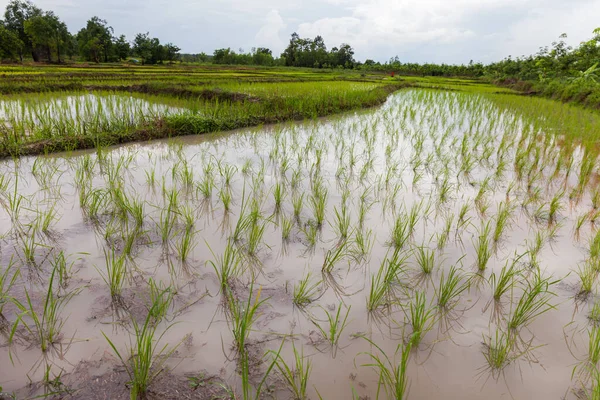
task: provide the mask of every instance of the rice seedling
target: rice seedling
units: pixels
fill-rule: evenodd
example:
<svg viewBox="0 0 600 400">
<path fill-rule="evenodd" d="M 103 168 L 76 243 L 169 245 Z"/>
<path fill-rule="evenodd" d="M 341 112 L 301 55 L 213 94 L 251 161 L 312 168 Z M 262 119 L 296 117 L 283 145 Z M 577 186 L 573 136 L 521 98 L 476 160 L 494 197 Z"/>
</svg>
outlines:
<svg viewBox="0 0 600 400">
<path fill-rule="evenodd" d="M 166 363 L 171 355 L 176 351 L 178 344 L 170 348 L 168 344 L 160 345 L 161 340 L 173 325 L 169 325 L 162 333 L 158 334 L 157 329 L 157 324 L 154 323 L 154 317 L 157 313 L 156 309 L 162 306 L 155 302 L 151 307 L 142 325 L 133 317 L 131 321 L 134 330 L 133 337 L 130 334 L 130 343 L 127 349 L 127 353 L 122 354 L 117 348 L 114 342 L 103 332 L 102 333 L 107 342 L 126 370 L 130 378 L 129 386 L 131 399 L 140 399 L 146 397 L 149 386 L 155 378 L 163 372 L 166 367 Z"/>
<path fill-rule="evenodd" d="M 589 365 L 595 368 L 597 367 L 600 360 L 600 326 L 594 325 L 588 329 L 588 348 L 587 361 Z"/>
<path fill-rule="evenodd" d="M 563 209 L 563 207 L 561 203 L 561 199 L 564 193 L 560 192 L 554 195 L 549 205 L 548 215 L 548 219 L 550 223 L 554 223 L 557 219 L 559 215 L 559 214 Z"/>
<path fill-rule="evenodd" d="M 263 238 L 267 225 L 271 221 L 262 218 L 260 212 L 254 211 L 250 213 L 251 223 L 248 232 L 247 239 L 245 247 L 247 254 L 252 258 L 256 259 L 259 251 L 263 243 Z"/>
<path fill-rule="evenodd" d="M 42 305 L 41 313 L 37 310 L 32 301 L 29 290 L 25 289 L 26 303 L 22 303 L 13 297 L 12 301 L 18 308 L 21 312 L 13 325 L 9 339 L 9 343 L 12 343 L 16 332 L 16 328 L 22 323 L 26 329 L 39 346 L 42 352 L 45 353 L 54 345 L 60 341 L 62 329 L 66 321 L 61 316 L 62 311 L 77 292 L 73 291 L 62 295 L 58 295 L 54 285 L 56 270 L 53 269 L 48 282 L 48 285 Z"/>
<path fill-rule="evenodd" d="M 150 278 L 148 283 L 149 287 L 149 294 L 150 306 L 148 310 L 149 315 L 151 315 L 153 323 L 157 324 L 165 318 L 172 303 L 174 292 L 171 287 L 164 287 L 161 282 L 157 284 L 154 279 Z"/>
<path fill-rule="evenodd" d="M 220 291 L 226 291 L 229 286 L 229 282 L 230 278 L 241 275 L 242 271 L 241 258 L 237 249 L 234 245 L 232 239 L 229 239 L 221 256 L 217 257 L 209 246 L 208 247 L 216 261 L 209 260 L 208 262 L 213 268 L 217 276 L 219 283 Z"/>
<path fill-rule="evenodd" d="M 324 308 L 322 308 L 326 315 L 327 319 L 326 323 L 321 324 L 315 319 L 311 319 L 311 321 L 317 328 L 319 332 L 332 348 L 332 356 L 335 357 L 341 336 L 348 323 L 348 317 L 352 306 L 347 306 L 345 314 L 342 314 L 343 303 L 340 302 L 335 313 L 331 312 Z"/>
<path fill-rule="evenodd" d="M 373 231 L 369 229 L 365 232 L 361 230 L 357 231 L 354 237 L 353 256 L 357 261 L 363 259 L 369 255 L 372 249 L 374 244 Z"/>
<path fill-rule="evenodd" d="M 384 259 L 377 273 L 372 276 L 371 281 L 370 290 L 367 299 L 367 310 L 372 312 L 378 309 L 391 306 L 395 304 L 399 303 L 398 294 L 396 290 L 401 284 L 401 276 L 406 272 L 405 263 L 407 256 L 402 257 L 398 251 L 394 251 L 392 256 Z"/>
<path fill-rule="evenodd" d="M 315 220 L 318 227 L 321 227 L 325 219 L 325 215 L 327 202 L 327 198 L 328 192 L 326 188 L 320 185 L 313 191 L 313 195 L 310 197 L 310 201 L 313 211 Z"/>
<path fill-rule="evenodd" d="M 505 202 L 501 202 L 498 208 L 496 219 L 496 223 L 494 228 L 493 237 L 493 241 L 496 245 L 500 241 L 503 235 L 505 230 L 510 227 L 510 223 L 512 210 L 510 203 Z"/>
<path fill-rule="evenodd" d="M 279 181 L 274 187 L 273 191 L 274 201 L 275 213 L 277 213 L 281 210 L 281 206 L 283 201 L 285 197 L 285 188 Z"/>
<path fill-rule="evenodd" d="M 556 294 L 550 291 L 551 287 L 559 281 L 552 281 L 551 278 L 543 278 L 540 272 L 535 272 L 532 279 L 528 280 L 522 295 L 513 309 L 508 319 L 508 327 L 512 330 L 517 330 L 531 323 L 537 317 L 555 308 L 551 301 Z"/>
<path fill-rule="evenodd" d="M 284 243 L 289 241 L 290 239 L 292 230 L 294 225 L 294 221 L 291 217 L 289 218 L 285 216 L 282 216 L 281 223 L 282 237 L 282 241 L 283 239 Z"/>
<path fill-rule="evenodd" d="M 353 240 L 345 239 L 336 244 L 333 248 L 328 250 L 326 253 L 322 267 L 322 271 L 328 273 L 332 272 L 336 264 L 347 258 L 352 258 L 353 253 L 352 250 Z"/>
<path fill-rule="evenodd" d="M 452 214 L 445 219 L 444 226 L 441 232 L 442 233 L 440 233 L 436 235 L 437 239 L 437 246 L 438 250 L 443 250 L 446 246 L 447 243 L 449 239 L 450 233 L 454 220 L 454 214 Z"/>
<path fill-rule="evenodd" d="M 420 270 L 420 274 L 425 275 L 423 276 L 429 275 L 432 273 L 436 265 L 435 259 L 435 255 L 434 251 L 430 249 L 423 246 L 417 247 L 415 252 L 416 254 L 416 261 L 418 266 Z"/>
<path fill-rule="evenodd" d="M 337 207 L 334 207 L 334 213 L 335 217 L 333 225 L 341 241 L 347 238 L 350 228 L 350 217 L 349 212 L 344 202 L 341 207 L 341 211 L 338 210 Z"/>
<path fill-rule="evenodd" d="M 293 354 L 294 358 L 291 366 L 281 357 L 280 352 L 271 351 L 275 360 L 275 365 L 295 400 L 306 400 L 308 397 L 307 391 L 309 379 L 312 369 L 312 362 L 310 358 L 305 356 L 302 348 L 299 352 L 293 341 L 292 344 Z"/>
<path fill-rule="evenodd" d="M 193 251 L 197 244 L 194 239 L 195 239 L 196 231 L 189 227 L 186 227 L 183 232 L 175 246 L 177 250 L 180 260 L 184 263 L 188 261 L 190 255 Z"/>
<path fill-rule="evenodd" d="M 418 349 L 418 348 L 426 334 L 432 329 L 436 322 L 436 315 L 434 309 L 426 305 L 426 296 L 424 292 L 418 291 L 414 293 L 413 299 L 409 304 L 409 310 L 407 315 L 409 323 L 412 329 L 412 331 L 406 342 L 414 349 Z"/>
<path fill-rule="evenodd" d="M 500 303 L 503 296 L 509 292 L 512 291 L 517 278 L 521 275 L 521 270 L 517 267 L 519 261 L 526 253 L 520 255 L 511 261 L 507 261 L 501 270 L 499 276 L 494 272 L 489 276 L 488 283 L 492 289 L 493 297 L 493 302 Z"/>
<path fill-rule="evenodd" d="M 107 251 L 105 248 L 104 252 L 105 264 L 105 273 L 96 267 L 102 278 L 109 287 L 111 298 L 114 304 L 122 304 L 122 291 L 126 280 L 127 270 L 126 259 L 124 255 L 117 255 L 114 249 Z"/>
<path fill-rule="evenodd" d="M 227 288 L 226 295 L 231 326 L 236 350 L 238 354 L 243 356 L 247 351 L 246 346 L 253 325 L 260 315 L 259 308 L 268 302 L 268 298 L 260 299 L 262 287 L 258 289 L 255 298 L 253 291 L 254 283 L 252 282 L 249 288 L 248 299 L 243 301 L 236 298 L 234 294 Z"/>
<path fill-rule="evenodd" d="M 443 271 L 441 275 L 439 285 L 435 290 L 437 306 L 441 313 L 447 314 L 448 313 L 455 309 L 460 299 L 460 295 L 464 292 L 469 289 L 469 281 L 462 282 L 462 276 L 454 265 L 449 270 L 447 276 Z"/>
<path fill-rule="evenodd" d="M 515 354 L 516 344 L 514 335 L 497 327 L 493 336 L 484 337 L 484 349 L 483 354 L 490 369 L 493 376 L 497 376 L 503 369 L 522 355 L 523 354 Z"/>
<path fill-rule="evenodd" d="M 223 205 L 223 209 L 225 214 L 229 213 L 231 210 L 232 202 L 232 198 L 231 191 L 225 188 L 221 188 L 218 195 L 219 199 Z"/>
<path fill-rule="evenodd" d="M 588 318 L 592 323 L 596 324 L 600 323 L 600 304 L 599 302 L 595 302 L 592 307 L 588 314 Z"/>
<path fill-rule="evenodd" d="M 320 296 L 322 280 L 314 282 L 311 279 L 311 274 L 310 272 L 296 284 L 294 286 L 293 298 L 293 302 L 296 306 L 300 307 L 304 307 L 318 299 Z"/>
<path fill-rule="evenodd" d="M 390 242 L 388 243 L 396 249 L 402 249 L 407 243 L 410 237 L 410 229 L 409 222 L 405 215 L 400 214 L 396 220 L 392 229 Z"/>
<path fill-rule="evenodd" d="M 368 352 L 360 353 L 368 356 L 371 361 L 360 366 L 373 368 L 379 375 L 377 392 L 375 398 L 379 400 L 382 387 L 385 392 L 387 398 L 401 400 L 408 398 L 409 387 L 409 383 L 407 374 L 409 361 L 412 348 L 410 343 L 403 345 L 402 343 L 398 345 L 394 353 L 394 359 L 391 359 L 384 350 L 371 340 L 363 336 L 364 339 L 377 349 L 379 354 Z M 395 359 L 400 353 L 400 359 L 397 363 Z"/>
<path fill-rule="evenodd" d="M 578 296 L 586 297 L 593 293 L 594 287 L 599 271 L 597 267 L 597 263 L 592 260 L 586 260 L 583 266 L 579 266 L 576 273 L 579 278 L 580 282 L 580 286 Z"/>
<path fill-rule="evenodd" d="M 489 261 L 492 256 L 492 251 L 490 245 L 490 237 L 491 225 L 489 220 L 488 222 L 482 225 L 478 232 L 477 241 L 473 243 L 476 253 L 476 265 L 479 272 L 483 272 L 486 268 Z"/>
<path fill-rule="evenodd" d="M 4 315 L 3 312 L 5 305 L 12 301 L 12 297 L 9 293 L 11 289 L 14 285 L 16 281 L 20 274 L 20 269 L 15 269 L 11 277 L 11 272 L 14 266 L 12 258 L 9 263 L 5 268 L 0 277 L 0 331 L 7 327 L 8 321 Z"/>
<path fill-rule="evenodd" d="M 302 212 L 304 196 L 304 192 L 299 195 L 294 195 L 292 199 L 293 208 L 294 216 L 297 221 L 300 221 L 300 217 Z"/>
</svg>

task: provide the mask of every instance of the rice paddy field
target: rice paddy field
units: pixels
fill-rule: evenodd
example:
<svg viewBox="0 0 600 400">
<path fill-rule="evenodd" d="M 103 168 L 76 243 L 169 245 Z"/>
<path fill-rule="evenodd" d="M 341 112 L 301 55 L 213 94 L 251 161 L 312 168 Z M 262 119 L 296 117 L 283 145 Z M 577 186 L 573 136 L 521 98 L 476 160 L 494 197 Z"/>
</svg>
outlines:
<svg viewBox="0 0 600 400">
<path fill-rule="evenodd" d="M 597 142 L 600 116 L 591 111 L 543 99 L 521 96 L 475 81 L 409 78 L 303 71 L 148 68 L 2 68 L 0 111 L 1 149 L 0 182 L 0 398 L 154 399 L 600 399 L 600 303 L 596 294 L 600 262 L 600 186 Z"/>
</svg>

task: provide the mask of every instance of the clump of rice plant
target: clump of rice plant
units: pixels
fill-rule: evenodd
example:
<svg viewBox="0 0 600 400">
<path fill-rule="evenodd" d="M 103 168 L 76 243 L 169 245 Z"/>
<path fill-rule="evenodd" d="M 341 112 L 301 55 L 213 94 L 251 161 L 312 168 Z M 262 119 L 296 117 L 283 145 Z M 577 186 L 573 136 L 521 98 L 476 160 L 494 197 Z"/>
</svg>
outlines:
<svg viewBox="0 0 600 400">
<path fill-rule="evenodd" d="M 353 240 L 346 239 L 338 243 L 331 249 L 327 250 L 325 257 L 322 267 L 323 272 L 331 273 L 336 265 L 340 262 L 345 259 L 352 258 L 352 250 Z"/>
<path fill-rule="evenodd" d="M 528 281 L 522 295 L 513 309 L 508 319 L 508 327 L 512 330 L 517 330 L 531 323 L 537 317 L 556 307 L 550 301 L 557 295 L 550 291 L 551 287 L 558 282 L 547 278 L 542 277 L 541 272 L 536 271 Z"/>
<path fill-rule="evenodd" d="M 410 343 L 403 345 L 402 343 L 397 346 L 393 359 L 388 356 L 385 351 L 371 340 L 363 336 L 364 339 L 377 349 L 378 353 L 370 352 L 360 353 L 369 356 L 370 362 L 360 365 L 364 367 L 371 367 L 377 372 L 379 376 L 377 392 L 377 398 L 379 398 L 379 394 L 382 388 L 385 392 L 388 399 L 404 400 L 408 398 L 409 384 L 407 373 L 410 356 L 412 347 Z M 397 362 L 394 358 L 400 353 L 400 360 Z"/>
<path fill-rule="evenodd" d="M 483 353 L 489 368 L 491 371 L 493 376 L 497 376 L 503 369 L 518 358 L 525 353 L 515 352 L 516 346 L 515 335 L 497 327 L 493 336 L 484 337 L 484 349 Z"/>
<path fill-rule="evenodd" d="M 416 261 L 422 275 L 430 275 L 433 271 L 436 265 L 435 258 L 435 254 L 433 250 L 423 247 L 425 246 L 421 246 L 416 248 Z"/>
<path fill-rule="evenodd" d="M 433 327 L 436 321 L 436 315 L 434 309 L 427 306 L 425 293 L 421 291 L 417 291 L 409 305 L 409 310 L 407 315 L 409 323 L 412 329 L 411 333 L 407 340 L 412 348 L 417 349 L 421 343 L 424 337 Z"/>
<path fill-rule="evenodd" d="M 348 323 L 348 317 L 352 306 L 347 307 L 345 314 L 342 314 L 343 303 L 340 302 L 336 312 L 329 312 L 326 308 L 321 308 L 326 312 L 327 322 L 320 324 L 316 319 L 312 319 L 313 323 L 317 328 L 322 337 L 328 342 L 332 349 L 332 353 L 334 357 L 336 353 L 342 334 Z"/>
<path fill-rule="evenodd" d="M 392 229 L 390 242 L 388 243 L 396 249 L 400 249 L 403 248 L 410 238 L 411 232 L 409 221 L 404 214 L 401 213 L 396 220 Z"/>
<path fill-rule="evenodd" d="M 501 239 L 505 230 L 510 227 L 510 223 L 512 208 L 510 204 L 505 202 L 501 202 L 498 208 L 498 212 L 496 218 L 496 223 L 494 228 L 493 237 L 493 241 L 497 244 Z"/>
<path fill-rule="evenodd" d="M 476 265 L 479 272 L 483 272 L 486 269 L 488 262 L 492 256 L 492 252 L 490 244 L 490 236 L 491 226 L 489 220 L 487 223 L 483 224 L 478 233 L 477 240 L 474 245 L 476 252 Z"/>
<path fill-rule="evenodd" d="M 148 312 L 143 324 L 138 323 L 135 318 L 132 318 L 133 336 L 130 335 L 130 343 L 127 349 L 127 354 L 122 354 L 103 331 L 103 335 L 115 354 L 119 359 L 125 368 L 130 378 L 129 386 L 131 399 L 145 398 L 150 384 L 159 374 L 163 372 L 169 358 L 176 350 L 178 346 L 174 346 L 169 348 L 168 344 L 162 345 L 159 344 L 166 333 L 173 325 L 168 326 L 162 333 L 158 334 L 157 329 L 158 325 L 154 323 L 154 315 L 157 313 L 155 308 L 162 307 L 155 302 Z"/>
<path fill-rule="evenodd" d="M 499 276 L 494 272 L 489 276 L 488 283 L 492 289 L 493 297 L 492 295 L 493 301 L 499 304 L 503 296 L 510 291 L 512 291 L 517 277 L 521 275 L 521 270 L 517 267 L 519 259 L 525 255 L 523 254 L 516 258 L 511 262 L 507 261 L 501 270 Z"/>
<path fill-rule="evenodd" d="M 12 343 L 18 325 L 22 323 L 27 330 L 39 345 L 42 352 L 47 352 L 54 344 L 58 343 L 61 337 L 61 331 L 65 321 L 60 315 L 62 311 L 77 292 L 75 291 L 65 294 L 59 296 L 54 283 L 57 270 L 53 269 L 48 283 L 48 287 L 43 301 L 41 314 L 33 304 L 28 290 L 25 290 L 26 303 L 22 303 L 14 298 L 12 300 L 21 312 L 14 324 L 9 339 L 9 343 Z"/>
<path fill-rule="evenodd" d="M 442 272 L 439 285 L 435 290 L 437 302 L 437 306 L 440 311 L 441 312 L 446 314 L 450 312 L 455 308 L 459 301 L 461 294 L 469 288 L 469 281 L 461 282 L 463 281 L 462 277 L 457 268 L 453 265 L 449 270 L 447 275 L 443 272 Z"/>
<path fill-rule="evenodd" d="M 275 365 L 283 379 L 288 389 L 296 400 L 306 400 L 308 397 L 307 391 L 308 383 L 312 369 L 312 362 L 310 358 L 305 356 L 303 349 L 298 350 L 292 341 L 293 355 L 294 357 L 293 364 L 289 364 L 281 357 L 280 352 L 271 351 L 271 353 L 275 359 Z"/>
<path fill-rule="evenodd" d="M 111 251 L 104 250 L 105 266 L 105 272 L 98 270 L 102 278 L 109 287 L 111 297 L 114 304 L 120 304 L 122 301 L 122 292 L 126 278 L 127 272 L 126 258 L 125 255 L 117 255 L 114 249 L 109 250 Z"/>
<path fill-rule="evenodd" d="M 14 263 L 13 264 L 12 258 L 10 262 L 5 268 L 4 271 L 0 276 L 0 331 L 9 323 L 3 313 L 4 306 L 12 301 L 12 296 L 9 295 L 10 290 L 11 290 L 20 274 L 20 269 L 13 270 Z"/>
<path fill-rule="evenodd" d="M 597 277 L 599 272 L 597 262 L 589 259 L 584 263 L 583 267 L 579 266 L 576 273 L 579 278 L 580 282 L 580 288 L 578 294 L 580 296 L 586 297 L 592 293 Z"/>
<path fill-rule="evenodd" d="M 294 286 L 293 298 L 293 302 L 296 306 L 300 307 L 304 307 L 313 302 L 320 296 L 320 287 L 323 281 L 321 280 L 315 282 L 311 280 L 311 274 L 310 272 Z"/>
<path fill-rule="evenodd" d="M 209 260 L 208 262 L 213 268 L 217 276 L 219 283 L 220 291 L 225 291 L 229 288 L 230 278 L 238 276 L 242 273 L 241 259 L 239 252 L 234 244 L 232 239 L 229 239 L 221 256 L 217 257 L 209 246 L 209 249 L 216 261 Z"/>
<path fill-rule="evenodd" d="M 371 281 L 370 290 L 367 299 L 367 310 L 371 312 L 383 307 L 389 307 L 393 304 L 398 303 L 398 297 L 395 289 L 400 286 L 400 277 L 406 270 L 405 265 L 406 257 L 401 257 L 399 251 L 394 251 L 392 256 L 384 259 L 377 273 L 372 276 Z"/>
</svg>

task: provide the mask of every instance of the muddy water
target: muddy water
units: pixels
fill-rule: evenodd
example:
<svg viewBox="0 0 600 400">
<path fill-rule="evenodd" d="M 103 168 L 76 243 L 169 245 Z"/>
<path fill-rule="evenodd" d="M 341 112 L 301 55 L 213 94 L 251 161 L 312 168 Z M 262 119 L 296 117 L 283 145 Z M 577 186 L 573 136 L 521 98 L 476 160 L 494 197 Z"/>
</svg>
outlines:
<svg viewBox="0 0 600 400">
<path fill-rule="evenodd" d="M 277 350 L 284 338 L 283 357 L 292 365 L 292 341 L 313 363 L 307 392 L 310 398 L 336 399 L 377 398 L 378 373 L 364 364 L 371 362 L 367 353 L 380 354 L 361 335 L 375 342 L 396 365 L 401 354 L 393 355 L 411 331 L 408 315 L 416 292 L 425 292 L 434 322 L 418 347 L 412 350 L 407 373 L 410 399 L 525 399 L 574 398 L 591 383 L 572 370 L 587 354 L 588 317 L 594 298 L 574 301 L 580 284 L 574 270 L 586 260 L 594 227 L 588 222 L 575 234 L 575 219 L 593 209 L 589 186 L 578 199 L 569 197 L 577 183 L 582 154 L 577 148 L 565 157 L 573 163 L 569 171 L 564 165 L 554 174 L 562 150 L 552 141 L 542 141 L 544 127 L 531 127 L 525 119 L 496 108 L 491 102 L 478 95 L 410 90 L 393 95 L 382 108 L 325 120 L 131 145 L 91 153 L 81 152 L 1 162 L 0 168 L 4 181 L 0 214 L 0 266 L 21 272 L 10 294 L 24 304 L 28 292 L 36 310 L 41 309 L 56 255 L 62 250 L 72 265 L 67 283 L 58 293 L 74 295 L 61 311 L 61 338 L 46 355 L 21 327 L 21 337 L 11 346 L 2 338 L 0 386 L 23 396 L 36 390 L 26 387 L 29 381 L 40 381 L 48 364 L 53 376 L 63 373 L 65 382 L 81 361 L 99 361 L 101 374 L 119 364 L 103 333 L 124 353 L 131 340 L 131 318 L 142 321 L 149 305 L 149 278 L 175 290 L 174 303 L 158 331 L 168 328 L 160 343 L 180 344 L 168 363 L 178 375 L 205 373 L 216 376 L 239 393 L 232 333 L 211 261 L 222 254 L 244 206 L 257 199 L 266 227 L 257 255 L 244 261 L 246 272 L 231 283 L 235 295 L 246 300 L 254 276 L 252 297 L 268 298 L 253 327 L 249 349 L 256 362 L 268 349 Z M 101 275 L 105 269 L 105 250 L 113 247 L 118 254 L 124 248 L 111 204 L 103 208 L 96 223 L 87 218 L 81 207 L 81 192 L 110 188 L 111 183 L 144 205 L 143 233 L 133 246 L 121 308 L 112 308 L 109 290 Z M 530 345 L 527 352 L 500 371 L 491 371 L 486 361 L 484 343 L 505 325 L 525 285 L 535 271 L 562 281 L 553 286 L 552 308 L 519 330 L 519 340 Z M 395 220 L 420 204 L 414 232 L 401 250 L 407 262 L 400 279 L 404 293 L 389 307 L 370 313 L 366 307 L 372 277 L 392 251 L 389 243 Z M 351 234 L 372 232 L 372 247 L 361 261 L 348 258 L 336 263 L 331 274 L 320 274 L 326 255 L 339 241 L 335 217 L 345 202 L 350 215 Z M 545 235 L 535 268 L 530 266 L 528 254 L 517 264 L 524 269 L 513 290 L 502 299 L 503 311 L 493 314 L 490 274 L 498 274 L 505 263 L 528 251 L 538 231 Z M 510 221 L 485 270 L 477 276 L 475 247 L 482 223 L 496 224 L 498 205 L 509 198 L 514 207 Z M 469 290 L 462 293 L 449 319 L 438 318 L 435 295 L 441 276 L 455 264 L 465 280 L 472 277 Z M 327 190 L 326 219 L 312 248 L 305 232 L 315 219 L 309 196 L 320 178 Z M 315 322 L 328 329 L 326 312 L 335 313 L 340 305 L 349 318 L 335 349 L 322 341 Z M 159 222 L 172 190 L 178 192 L 179 222 L 166 247 L 161 244 Z M 318 299 L 303 309 L 293 306 L 293 288 L 309 271 L 321 284 Z M 194 216 L 194 247 L 185 263 L 178 258 L 185 209 Z M 419 279 L 419 267 L 413 250 L 419 245 L 435 250 L 435 268 L 431 274 Z M 282 240 L 282 217 L 293 218 L 292 199 L 304 194 L 304 204 L 288 241 Z M 29 228 L 44 209 L 58 213 L 47 233 Z M 549 224 L 543 213 L 555 193 L 563 193 L 555 221 Z M 269 381 L 274 397 L 289 398 L 283 382 L 274 373 Z M 520 180 L 516 170 L 518 149 L 526 147 L 531 155 Z M 277 182 L 285 189 L 281 209 L 277 212 L 273 192 Z M 218 192 L 230 188 L 233 204 L 227 213 Z M 371 206 L 359 228 L 359 212 L 362 195 Z M 445 222 L 452 218 L 447 244 L 438 247 Z M 20 310 L 8 303 L 3 312 L 12 324 Z M 27 261 L 25 248 L 33 234 L 35 258 Z M 208 176 L 212 194 L 206 198 L 200 189 Z M 253 365 L 255 376 L 265 372 L 267 362 Z M 228 187 L 224 172 L 229 166 L 234 171 Z M 468 174 L 464 174 L 465 154 L 472 159 Z M 458 215 L 465 204 L 469 206 L 460 224 Z M 15 198 L 21 199 L 21 207 L 14 211 Z M 237 246 L 244 251 L 247 234 Z M 543 162 L 534 161 L 536 150 Z M 499 163 L 507 165 L 497 174 Z"/>
</svg>

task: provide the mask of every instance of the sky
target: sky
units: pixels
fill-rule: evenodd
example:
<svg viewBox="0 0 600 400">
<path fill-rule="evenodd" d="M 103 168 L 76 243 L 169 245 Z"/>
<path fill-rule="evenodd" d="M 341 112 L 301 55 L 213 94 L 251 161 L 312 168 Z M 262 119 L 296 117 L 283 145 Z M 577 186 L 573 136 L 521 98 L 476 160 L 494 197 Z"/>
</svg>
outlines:
<svg viewBox="0 0 600 400">
<path fill-rule="evenodd" d="M 268 47 L 278 56 L 286 46 L 293 31 L 303 37 L 323 36 L 329 48 L 348 42 L 355 50 L 355 59 L 362 61 L 369 59 L 384 62 L 397 55 L 402 62 L 427 62 L 460 64 L 472 61 L 486 63 L 500 60 L 510 55 L 514 57 L 536 53 L 541 46 L 549 45 L 563 33 L 567 33 L 567 43 L 574 45 L 591 38 L 593 29 L 600 27 L 600 0 L 210 0 L 34 0 L 34 4 L 45 10 L 54 10 L 74 34 L 94 15 L 106 20 L 114 29 L 116 35 L 125 34 L 130 41 L 139 32 L 147 32 L 165 42 L 171 42 L 179 46 L 185 53 L 213 52 L 216 48 L 230 47 L 235 50 L 249 51 L 253 47 Z M 0 0 L 0 8 L 4 9 L 9 0 Z"/>
</svg>

